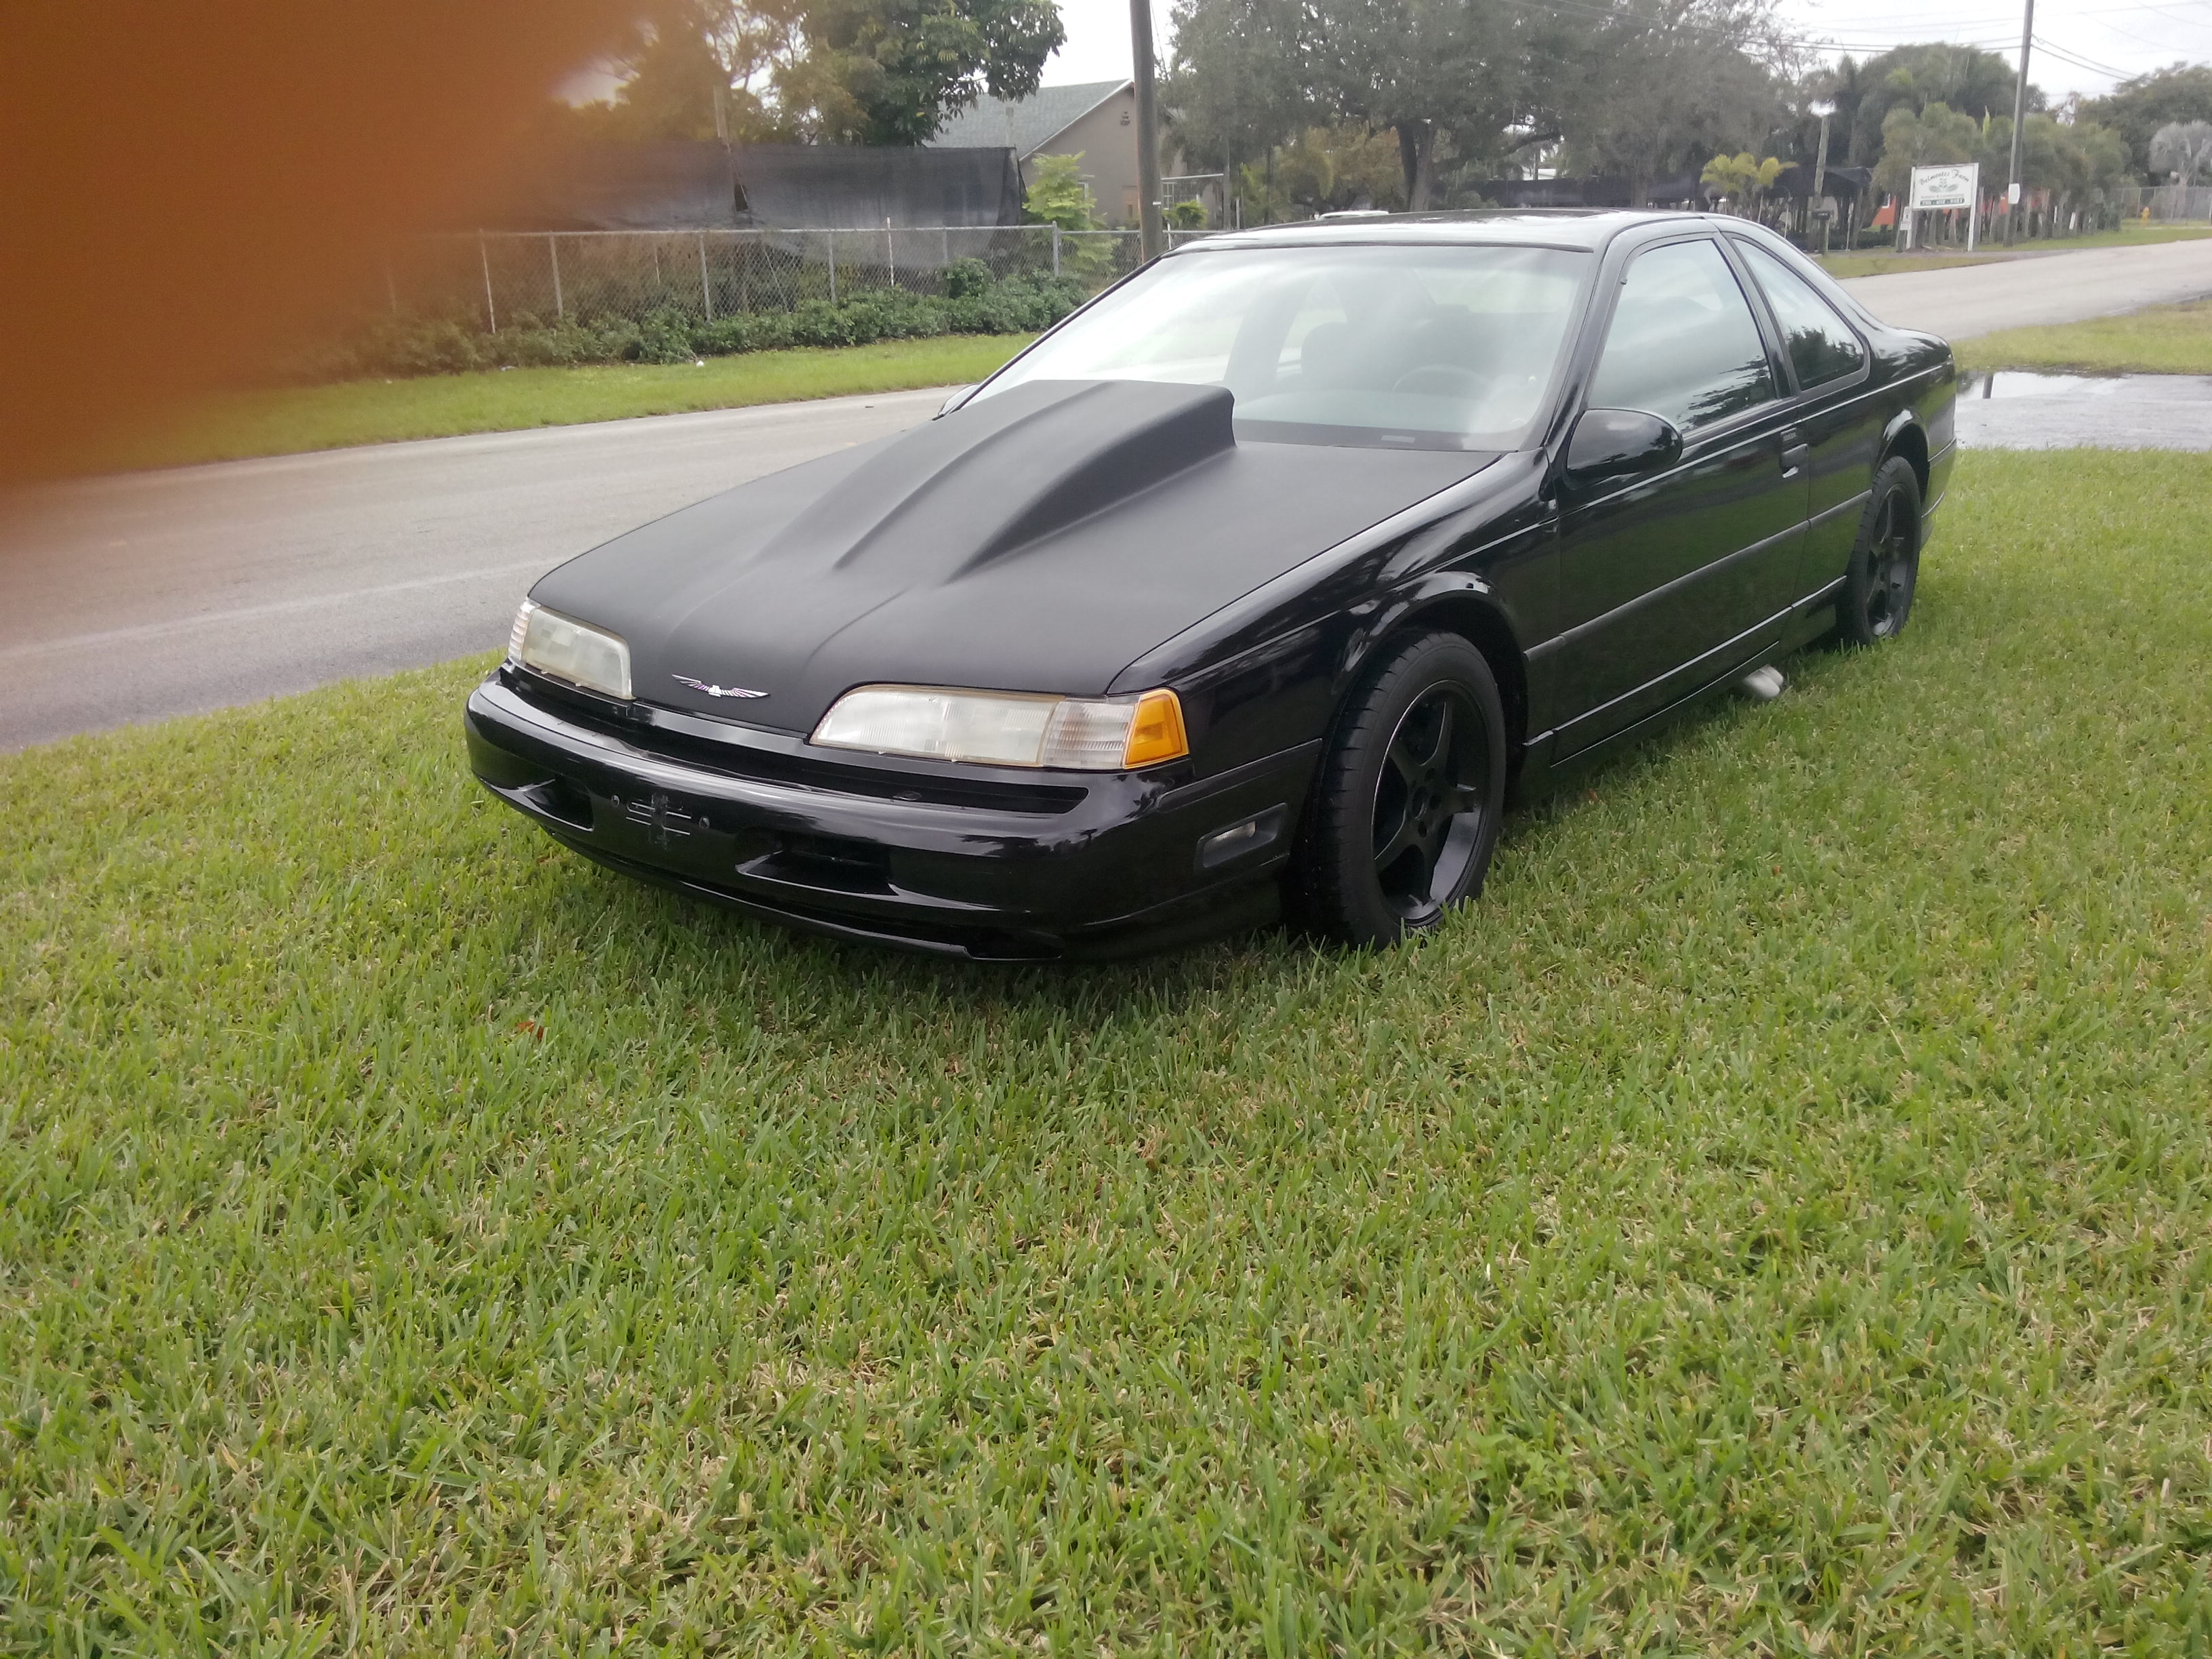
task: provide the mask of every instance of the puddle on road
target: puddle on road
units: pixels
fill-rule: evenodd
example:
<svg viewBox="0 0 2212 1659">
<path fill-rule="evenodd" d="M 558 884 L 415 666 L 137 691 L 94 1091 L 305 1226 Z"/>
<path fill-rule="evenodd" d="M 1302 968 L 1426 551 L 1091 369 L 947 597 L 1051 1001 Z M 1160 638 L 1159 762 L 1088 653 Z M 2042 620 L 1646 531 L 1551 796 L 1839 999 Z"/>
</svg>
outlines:
<svg viewBox="0 0 2212 1659">
<path fill-rule="evenodd" d="M 2212 451 L 2212 375 L 2094 374 L 2006 371 L 1961 375 L 1956 413 L 1958 439 L 1964 448 L 2051 449 L 2081 446 L 2112 448 Z"/>
<path fill-rule="evenodd" d="M 2212 375 L 2121 374 L 2103 375 L 2006 370 L 1961 374 L 1959 392 L 1961 399 L 2062 398 L 2115 398 L 2128 401 L 2212 403 Z"/>
</svg>

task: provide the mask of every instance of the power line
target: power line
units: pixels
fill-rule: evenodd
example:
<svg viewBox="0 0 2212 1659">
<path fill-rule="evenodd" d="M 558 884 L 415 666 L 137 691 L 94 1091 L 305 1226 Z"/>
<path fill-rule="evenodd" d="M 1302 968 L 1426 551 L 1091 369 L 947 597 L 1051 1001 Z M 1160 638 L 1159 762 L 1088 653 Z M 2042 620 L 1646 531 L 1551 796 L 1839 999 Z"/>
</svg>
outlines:
<svg viewBox="0 0 2212 1659">
<path fill-rule="evenodd" d="M 2108 32 L 2118 34 L 2144 46 L 2161 50 L 2170 49 L 2172 43 L 2151 40 L 2109 22 L 2100 22 L 2098 27 Z M 2180 20 L 2173 20 L 2185 27 L 2212 27 L 2212 19 L 2202 23 L 2189 23 Z"/>
<path fill-rule="evenodd" d="M 2182 0 L 2182 4 L 2160 3 L 2158 0 L 2137 0 L 2136 3 L 2088 9 L 2067 13 L 2063 21 L 2069 22 L 2139 11 L 2158 11 L 2197 10 L 2212 17 L 2212 5 L 2207 5 L 2204 0 Z M 1854 21 L 1862 26 L 1881 26 L 1893 22 L 1911 22 L 1926 19 L 1925 10 L 1890 14 L 1854 15 Z M 1948 18 L 1942 27 L 1964 27 L 2010 21 L 2007 14 Z"/>
<path fill-rule="evenodd" d="M 1856 29 L 1850 34 L 1818 36 L 1771 33 L 1760 37 L 1777 45 L 1815 52 L 1878 53 L 1908 44 L 1952 45 L 1992 52 L 2014 45 L 2015 38 L 2008 34 L 1915 42 L 1885 34 L 1863 33 Z M 1745 37 L 1737 32 L 1714 26 L 1687 21 L 1667 22 L 1601 4 L 1577 3 L 1577 0 L 1523 0 L 1531 8 L 1565 15 L 1644 27 L 1672 34 L 1718 40 L 1732 45 L 1743 43 Z M 2055 55 L 2090 72 L 2124 79 L 2131 71 L 2076 59 L 2072 54 L 2054 49 Z M 2108 9 L 2115 11 L 2151 9 L 2140 5 Z M 1953 20 L 1945 27 L 1956 27 L 1959 20 Z"/>
<path fill-rule="evenodd" d="M 1684 21 L 1671 23 L 1603 5 L 1577 4 L 1574 0 L 1523 0 L 1530 8 L 1563 15 L 1644 27 L 1672 34 L 1716 39 L 1732 44 L 1743 44 L 1747 38 L 1741 33 L 1714 26 Z M 1778 45 L 1814 51 L 1883 52 L 1903 43 L 1890 36 L 1814 37 L 1767 33 L 1759 37 Z M 1950 40 L 1923 44 L 1950 44 L 1986 49 L 2010 43 L 2011 36 L 1971 40 Z"/>
<path fill-rule="evenodd" d="M 2112 76 L 2118 78 L 2126 78 L 2128 71 L 2087 58 L 2078 53 L 2057 46 L 2041 35 L 2035 35 L 2033 42 L 2047 52 L 2075 65 L 2097 73 Z"/>
</svg>

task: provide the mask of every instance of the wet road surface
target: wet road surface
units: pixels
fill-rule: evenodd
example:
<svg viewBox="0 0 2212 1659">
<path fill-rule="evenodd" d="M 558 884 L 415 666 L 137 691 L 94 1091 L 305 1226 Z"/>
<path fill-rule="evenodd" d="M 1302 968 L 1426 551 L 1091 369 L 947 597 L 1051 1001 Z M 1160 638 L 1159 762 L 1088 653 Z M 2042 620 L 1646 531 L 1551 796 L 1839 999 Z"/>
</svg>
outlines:
<svg viewBox="0 0 2212 1659">
<path fill-rule="evenodd" d="M 1962 382 L 1957 419 L 1959 441 L 1966 448 L 2043 449 L 2081 447 L 2131 449 L 2212 451 L 2212 377 L 2180 375 L 2086 376 L 2002 371 L 1968 377 Z"/>
</svg>

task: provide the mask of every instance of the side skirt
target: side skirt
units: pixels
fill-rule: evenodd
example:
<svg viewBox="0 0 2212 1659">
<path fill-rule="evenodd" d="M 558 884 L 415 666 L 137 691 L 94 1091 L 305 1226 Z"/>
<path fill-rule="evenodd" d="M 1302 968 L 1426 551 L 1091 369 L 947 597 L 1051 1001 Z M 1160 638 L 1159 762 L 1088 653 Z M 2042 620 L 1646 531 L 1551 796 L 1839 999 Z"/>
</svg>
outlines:
<svg viewBox="0 0 2212 1659">
<path fill-rule="evenodd" d="M 1839 578 L 1711 653 L 1717 659 L 1779 626 L 1780 631 L 1771 642 L 1721 669 L 1681 697 L 1617 732 L 1555 760 L 1558 730 L 1540 733 L 1527 744 L 1522 764 L 1514 781 L 1509 806 L 1533 803 L 1605 764 L 1619 752 L 1732 685 L 1753 669 L 1775 662 L 1826 635 L 1832 625 L 1836 599 L 1844 584 Z"/>
</svg>

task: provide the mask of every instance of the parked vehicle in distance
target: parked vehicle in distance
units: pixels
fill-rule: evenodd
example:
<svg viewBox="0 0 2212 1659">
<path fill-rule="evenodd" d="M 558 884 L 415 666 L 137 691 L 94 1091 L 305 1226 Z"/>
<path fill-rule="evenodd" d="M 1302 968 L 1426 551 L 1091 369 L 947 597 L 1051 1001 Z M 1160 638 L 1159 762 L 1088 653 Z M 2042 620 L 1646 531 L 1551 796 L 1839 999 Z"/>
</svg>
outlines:
<svg viewBox="0 0 2212 1659">
<path fill-rule="evenodd" d="M 565 845 L 612 868 L 820 933 L 1003 960 L 1129 953 L 1291 911 L 1337 939 L 1380 945 L 1429 927 L 1482 886 L 1510 789 L 1543 789 L 1687 705 L 1819 637 L 1871 644 L 1906 625 L 1926 527 L 1952 469 L 1955 367 L 1942 341 L 1882 325 L 1783 240 L 1746 221 L 1683 213 L 1510 213 L 1362 219 L 1232 233 L 1188 244 L 1115 286 L 919 428 L 753 482 L 629 533 L 546 575 L 521 609 L 507 661 L 469 697 L 467 740 L 478 777 Z"/>
</svg>

